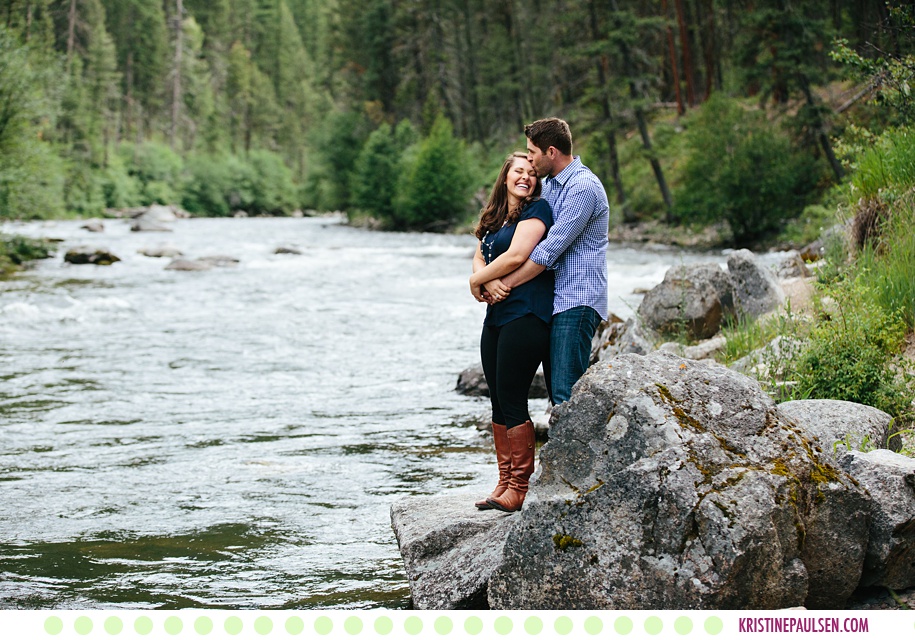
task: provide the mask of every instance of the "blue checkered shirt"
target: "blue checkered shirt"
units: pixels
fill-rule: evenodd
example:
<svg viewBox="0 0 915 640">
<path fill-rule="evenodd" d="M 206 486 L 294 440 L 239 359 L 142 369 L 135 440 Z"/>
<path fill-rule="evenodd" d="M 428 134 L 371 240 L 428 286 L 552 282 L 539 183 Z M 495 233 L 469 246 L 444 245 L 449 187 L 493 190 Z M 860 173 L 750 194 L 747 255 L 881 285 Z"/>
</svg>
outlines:
<svg viewBox="0 0 915 640">
<path fill-rule="evenodd" d="M 575 156 L 572 162 L 558 174 L 544 181 L 542 196 L 547 200 L 553 209 L 554 223 L 545 239 L 535 248 L 530 257 L 535 262 L 555 271 L 554 315 L 578 306 L 590 306 L 606 321 L 608 308 L 607 257 L 609 222 L 609 205 L 605 190 L 599 179 Z"/>
</svg>

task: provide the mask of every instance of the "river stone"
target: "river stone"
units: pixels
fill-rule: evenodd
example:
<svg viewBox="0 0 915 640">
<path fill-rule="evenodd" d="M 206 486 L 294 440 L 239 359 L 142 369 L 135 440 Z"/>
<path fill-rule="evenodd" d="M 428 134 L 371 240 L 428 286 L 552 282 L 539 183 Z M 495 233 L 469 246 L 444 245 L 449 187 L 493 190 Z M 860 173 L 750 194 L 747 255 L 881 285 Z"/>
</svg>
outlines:
<svg viewBox="0 0 915 640">
<path fill-rule="evenodd" d="M 93 219 L 88 221 L 83 225 L 80 228 L 88 231 L 92 233 L 100 233 L 104 232 L 105 228 L 103 222 L 97 219 Z"/>
<path fill-rule="evenodd" d="M 83 264 L 92 264 L 102 266 L 107 266 L 121 260 L 120 258 L 106 249 L 79 246 L 69 249 L 64 256 L 64 261 L 68 263 L 80 265 Z"/>
<path fill-rule="evenodd" d="M 474 507 L 475 502 L 486 495 L 486 490 L 481 490 L 480 494 L 457 494 L 428 497 L 409 497 L 398 500 L 391 506 L 391 520 L 410 586 L 414 609 L 485 609 L 487 605 L 487 583 L 492 572 L 502 561 L 502 547 L 507 531 L 515 522 L 509 515 L 496 510 L 479 510 Z"/>
<path fill-rule="evenodd" d="M 799 355 L 805 344 L 802 340 L 789 336 L 776 336 L 769 343 L 734 362 L 729 366 L 733 370 L 762 380 L 780 377 L 785 370 L 787 364 Z"/>
<path fill-rule="evenodd" d="M 130 228 L 131 232 L 171 232 L 172 229 L 158 222 L 141 218 L 133 221 Z"/>
<path fill-rule="evenodd" d="M 157 204 L 152 204 L 144 210 L 133 216 L 135 220 L 140 220 L 152 223 L 165 223 L 174 222 L 177 218 L 175 211 L 171 207 Z"/>
<path fill-rule="evenodd" d="M 777 277 L 782 280 L 793 278 L 806 278 L 811 276 L 810 271 L 800 253 L 796 250 L 788 253 L 779 263 L 776 269 Z"/>
<path fill-rule="evenodd" d="M 695 345 L 686 345 L 676 342 L 668 342 L 659 346 L 658 350 L 694 360 L 703 360 L 711 358 L 725 348 L 727 341 L 725 337 L 720 334 L 715 337 L 702 341 Z"/>
<path fill-rule="evenodd" d="M 871 496 L 869 540 L 861 582 L 861 586 L 881 586 L 896 590 L 906 589 L 915 586 L 915 460 L 885 449 L 877 449 L 866 453 L 854 450 L 842 456 L 839 465 L 862 485 Z"/>
<path fill-rule="evenodd" d="M 884 448 L 888 447 L 897 451 L 901 448 L 900 437 L 890 439 L 892 418 L 889 414 L 870 406 L 846 401 L 826 399 L 810 399 L 785 402 L 778 405 L 779 412 L 798 426 L 822 451 L 834 460 L 847 450 L 850 443 L 852 449 Z"/>
<path fill-rule="evenodd" d="M 644 355 L 654 350 L 654 345 L 659 339 L 657 334 L 643 323 L 638 316 L 634 316 L 622 323 L 612 323 L 604 331 L 599 338 L 598 360 L 605 360 L 623 354 L 631 354 Z"/>
<path fill-rule="evenodd" d="M 185 271 L 204 271 L 214 268 L 211 263 L 202 261 L 176 258 L 165 267 L 166 270 Z"/>
<path fill-rule="evenodd" d="M 468 396 L 489 397 L 490 391 L 484 375 L 482 365 L 478 364 L 462 371 L 459 375 L 455 389 L 460 394 Z M 544 374 L 541 367 L 536 373 L 527 398 L 532 399 L 548 398 Z"/>
<path fill-rule="evenodd" d="M 865 496 L 850 477 L 816 454 L 796 427 L 782 415 L 757 382 L 717 364 L 687 360 L 656 351 L 646 356 L 625 355 L 593 365 L 575 386 L 571 400 L 553 409 L 548 442 L 541 450 L 540 465 L 525 503 L 505 542 L 503 562 L 489 581 L 489 604 L 495 609 L 773 609 L 813 604 L 841 609 L 861 575 L 866 544 Z M 810 551 L 810 544 L 836 540 L 838 546 Z"/>
<path fill-rule="evenodd" d="M 210 264 L 215 267 L 229 267 L 236 266 L 240 263 L 240 259 L 232 256 L 224 255 L 212 255 L 198 258 L 199 261 Z"/>
<path fill-rule="evenodd" d="M 183 252 L 176 247 L 168 245 L 160 245 L 159 247 L 153 248 L 144 248 L 137 251 L 144 256 L 157 258 L 164 257 L 174 258 L 182 256 Z"/>
<path fill-rule="evenodd" d="M 664 280 L 645 295 L 638 309 L 638 314 L 648 326 L 655 330 L 668 333 L 675 333 L 683 329 L 692 339 L 703 339 L 711 337 L 718 332 L 726 309 L 723 305 L 719 289 L 713 282 L 714 270 L 720 272 L 722 283 L 728 276 L 715 265 L 683 265 L 669 269 L 665 275 Z M 726 290 L 726 286 L 722 284 L 719 288 Z"/>
<path fill-rule="evenodd" d="M 746 316 L 754 318 L 780 307 L 785 302 L 785 295 L 774 272 L 765 265 L 757 261 L 753 253 L 745 249 L 741 249 L 730 254 L 727 261 L 728 269 L 734 283 L 735 304 L 740 313 Z"/>
</svg>

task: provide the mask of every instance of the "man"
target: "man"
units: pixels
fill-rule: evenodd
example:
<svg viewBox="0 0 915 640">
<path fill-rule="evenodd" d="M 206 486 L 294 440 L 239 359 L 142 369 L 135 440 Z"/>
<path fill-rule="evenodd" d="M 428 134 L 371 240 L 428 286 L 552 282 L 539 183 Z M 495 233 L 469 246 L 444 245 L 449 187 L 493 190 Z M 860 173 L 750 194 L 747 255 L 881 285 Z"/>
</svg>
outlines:
<svg viewBox="0 0 915 640">
<path fill-rule="evenodd" d="M 601 320 L 606 320 L 608 307 L 606 250 L 608 243 L 609 207 L 607 195 L 601 182 L 572 152 L 572 139 L 568 124 L 559 118 L 545 118 L 526 126 L 528 159 L 544 182 L 542 195 L 553 208 L 554 223 L 546 237 L 535 249 L 526 263 L 502 279 L 502 283 L 508 290 L 531 279 L 547 268 L 555 271 L 555 295 L 551 331 L 551 386 L 553 404 L 558 404 L 570 400 L 572 388 L 588 367 L 593 337 Z"/>
</svg>

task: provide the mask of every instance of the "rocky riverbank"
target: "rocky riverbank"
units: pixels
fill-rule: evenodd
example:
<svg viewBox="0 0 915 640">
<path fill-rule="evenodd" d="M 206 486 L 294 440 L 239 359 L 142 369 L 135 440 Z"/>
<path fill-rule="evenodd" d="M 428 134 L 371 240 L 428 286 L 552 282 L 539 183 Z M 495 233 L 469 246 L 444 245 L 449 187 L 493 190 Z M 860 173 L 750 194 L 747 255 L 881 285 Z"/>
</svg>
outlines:
<svg viewBox="0 0 915 640">
<path fill-rule="evenodd" d="M 520 514 L 500 515 L 474 513 L 472 496 L 414 498 L 394 504 L 391 518 L 402 552 L 416 608 L 444 608 L 477 605 L 510 609 L 565 608 L 844 608 L 858 589 L 872 587 L 905 589 L 915 584 L 915 461 L 886 449 L 863 453 L 843 444 L 862 441 L 885 442 L 891 418 L 871 407 L 833 401 L 800 401 L 777 405 L 754 380 L 720 365 L 657 352 L 645 356 L 625 355 L 596 363 L 576 386 L 572 401 L 555 408 L 528 499 Z"/>
<path fill-rule="evenodd" d="M 776 311 L 790 299 L 795 310 L 808 307 L 811 279 L 804 263 L 792 255 L 770 269 L 745 250 L 730 254 L 726 271 L 713 264 L 672 268 L 661 284 L 647 294 L 635 318 L 606 324 L 595 338 L 592 367 L 576 387 L 571 401 L 553 409 L 528 499 L 520 514 L 475 513 L 472 495 L 409 499 L 395 504 L 390 512 L 417 608 L 721 608 L 774 609 L 792 607 L 823 609 L 903 607 L 915 580 L 915 460 L 886 449 L 865 450 L 865 443 L 899 446 L 898 438 L 890 439 L 891 417 L 873 407 L 833 400 L 802 400 L 777 404 L 756 380 L 741 373 L 766 362 L 759 352 L 730 370 L 711 359 L 722 348 L 721 321 L 733 313 L 752 318 Z M 690 344 L 661 343 L 660 332 L 679 332 Z"/>
</svg>

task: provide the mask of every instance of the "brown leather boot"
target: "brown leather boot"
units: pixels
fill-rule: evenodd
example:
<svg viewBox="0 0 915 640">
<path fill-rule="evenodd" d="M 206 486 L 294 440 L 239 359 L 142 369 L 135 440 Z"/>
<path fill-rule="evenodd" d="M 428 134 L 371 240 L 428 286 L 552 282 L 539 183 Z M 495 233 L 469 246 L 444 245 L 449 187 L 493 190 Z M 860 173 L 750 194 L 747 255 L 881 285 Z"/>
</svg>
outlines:
<svg viewBox="0 0 915 640">
<path fill-rule="evenodd" d="M 511 464 L 511 453 L 506 431 L 506 426 L 501 424 L 492 423 L 492 433 L 496 454 L 499 476 L 498 483 L 489 497 L 476 502 L 475 505 L 478 509 L 487 510 L 493 508 L 486 499 L 499 497 L 508 489 L 509 483 Z"/>
<path fill-rule="evenodd" d="M 522 507 L 528 488 L 528 481 L 534 470 L 535 460 L 535 442 L 533 425 L 530 420 L 522 424 L 507 430 L 507 438 L 509 442 L 511 454 L 511 465 L 509 487 L 500 497 L 486 499 L 493 508 L 508 512 L 518 511 Z"/>
</svg>

